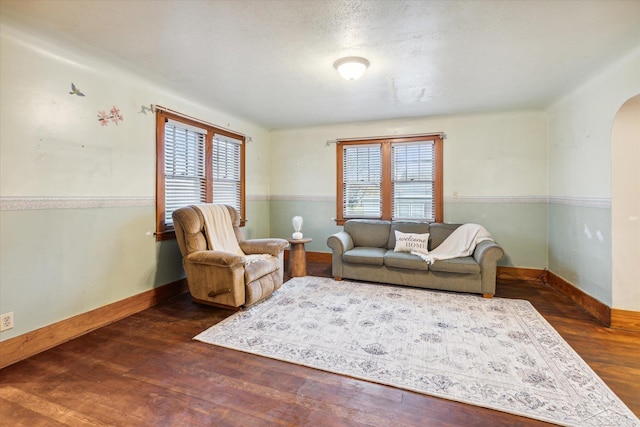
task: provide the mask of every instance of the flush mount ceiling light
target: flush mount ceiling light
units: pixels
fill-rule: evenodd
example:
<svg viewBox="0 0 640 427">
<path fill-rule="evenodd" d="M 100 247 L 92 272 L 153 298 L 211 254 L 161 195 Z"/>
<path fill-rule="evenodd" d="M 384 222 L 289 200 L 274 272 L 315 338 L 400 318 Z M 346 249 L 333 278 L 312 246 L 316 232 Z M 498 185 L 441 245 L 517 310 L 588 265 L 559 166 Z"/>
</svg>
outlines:
<svg viewBox="0 0 640 427">
<path fill-rule="evenodd" d="M 334 63 L 334 66 L 343 78 L 347 80 L 356 80 L 360 78 L 366 70 L 371 63 L 366 59 L 361 57 L 346 57 L 338 60 Z"/>
</svg>

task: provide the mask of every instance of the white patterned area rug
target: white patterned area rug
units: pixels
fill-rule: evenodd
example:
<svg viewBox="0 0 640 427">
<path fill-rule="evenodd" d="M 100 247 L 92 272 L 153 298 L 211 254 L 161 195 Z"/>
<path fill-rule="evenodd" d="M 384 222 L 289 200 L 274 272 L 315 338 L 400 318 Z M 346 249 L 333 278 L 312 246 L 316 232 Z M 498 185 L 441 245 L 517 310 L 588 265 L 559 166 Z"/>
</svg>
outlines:
<svg viewBox="0 0 640 427">
<path fill-rule="evenodd" d="M 307 276 L 290 280 L 268 299 L 243 312 L 238 312 L 195 337 L 204 342 L 409 390 L 567 426 L 640 426 L 638 419 L 531 305 L 528 301 L 497 298 L 485 299 L 480 296 L 348 281 L 336 282 L 332 279 Z"/>
</svg>

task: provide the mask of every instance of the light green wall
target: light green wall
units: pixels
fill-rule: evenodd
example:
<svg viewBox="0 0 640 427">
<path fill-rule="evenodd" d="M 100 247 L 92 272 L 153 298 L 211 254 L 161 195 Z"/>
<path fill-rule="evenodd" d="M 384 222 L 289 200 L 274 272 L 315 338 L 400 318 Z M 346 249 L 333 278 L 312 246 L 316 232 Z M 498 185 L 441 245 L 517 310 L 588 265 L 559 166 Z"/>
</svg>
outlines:
<svg viewBox="0 0 640 427">
<path fill-rule="evenodd" d="M 453 223 L 476 223 L 481 224 L 490 231 L 493 237 L 505 250 L 505 256 L 499 263 L 500 265 L 527 268 L 544 269 L 547 265 L 547 243 L 546 239 L 547 219 L 547 205 L 545 200 L 533 200 L 527 203 L 512 201 L 507 203 L 495 201 L 480 203 L 451 201 L 445 204 L 445 221 Z"/>
<path fill-rule="evenodd" d="M 178 248 L 174 240 L 156 244 L 154 236 L 146 234 L 155 217 L 155 207 L 131 207 L 133 208 L 38 209 L 0 212 L 0 252 L 2 256 L 2 267 L 0 271 L 2 310 L 14 311 L 16 328 L 6 331 L 8 337 L 32 330 L 179 279 L 183 276 Z"/>
<path fill-rule="evenodd" d="M 482 224 L 490 231 L 498 243 L 509 250 L 499 265 L 543 269 L 547 267 L 547 245 L 546 238 L 547 216 L 547 205 L 545 201 L 536 201 L 528 203 L 480 202 L 463 202 L 451 200 L 444 205 L 446 222 L 455 223 L 472 222 Z M 322 252 L 331 252 L 326 243 L 328 236 L 343 228 L 334 224 L 336 200 L 319 199 L 315 200 L 276 198 L 270 202 L 272 225 L 271 234 L 275 237 L 290 238 L 293 231 L 290 219 L 297 214 L 304 218 L 303 235 L 314 240 L 305 246 L 307 251 Z"/>
<path fill-rule="evenodd" d="M 326 243 L 328 236 L 342 229 L 342 227 L 338 227 L 333 219 L 335 216 L 335 199 L 319 198 L 315 199 L 293 198 L 272 198 L 270 205 L 271 227 L 271 233 L 274 237 L 291 238 L 293 231 L 291 220 L 294 216 L 303 216 L 303 221 L 302 232 L 305 238 L 313 238 L 312 242 L 305 245 L 307 251 L 320 252 L 329 252 L 330 250 Z"/>
<path fill-rule="evenodd" d="M 246 135 L 252 139 L 246 148 L 248 222 L 244 234 L 249 237 L 268 237 L 270 226 L 269 194 L 269 132 L 254 124 L 212 108 L 194 104 L 168 89 L 172 85 L 155 76 L 143 75 L 108 56 L 54 34 L 41 34 L 3 13 L 0 22 L 0 211 L 0 313 L 14 312 L 15 327 L 0 334 L 1 341 L 183 278 L 179 251 L 175 241 L 156 242 L 153 233 L 155 229 L 155 114 L 140 114 L 141 105 L 157 104 Z M 116 125 L 101 126 L 96 117 L 100 110 L 109 111 L 115 105 L 125 119 Z M 80 97 L 69 93 L 72 81 L 86 96 Z"/>
<path fill-rule="evenodd" d="M 611 212 L 609 208 L 586 207 L 553 203 L 549 203 L 549 263 L 551 271 L 607 305 L 611 306 L 611 225 Z"/>
<path fill-rule="evenodd" d="M 245 239 L 271 237 L 270 212 L 270 202 L 266 196 L 248 196 L 246 202 L 246 215 L 248 219 L 246 225 L 242 230 Z"/>
</svg>

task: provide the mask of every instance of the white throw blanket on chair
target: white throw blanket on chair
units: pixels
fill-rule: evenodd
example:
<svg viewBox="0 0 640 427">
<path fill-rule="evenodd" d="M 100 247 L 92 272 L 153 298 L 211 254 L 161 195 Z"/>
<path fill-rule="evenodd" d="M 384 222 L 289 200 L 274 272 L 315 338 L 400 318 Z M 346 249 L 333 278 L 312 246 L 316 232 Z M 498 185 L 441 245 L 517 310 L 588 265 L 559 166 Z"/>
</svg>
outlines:
<svg viewBox="0 0 640 427">
<path fill-rule="evenodd" d="M 204 226 L 207 240 L 209 245 L 208 249 L 213 250 L 227 252 L 241 256 L 245 256 L 239 245 L 233 229 L 233 226 L 229 212 L 224 205 L 209 205 L 207 206 L 195 206 L 203 216 L 204 220 Z"/>
<path fill-rule="evenodd" d="M 450 234 L 438 247 L 426 254 L 415 252 L 411 252 L 411 254 L 417 255 L 429 264 L 433 264 L 437 260 L 442 260 L 468 256 L 472 254 L 477 244 L 483 241 L 494 241 L 489 232 L 481 225 L 469 223 L 461 225 Z"/>
<path fill-rule="evenodd" d="M 206 207 L 194 206 L 202 215 L 204 219 L 204 226 L 207 240 L 210 250 L 222 251 L 245 257 L 246 265 L 250 264 L 257 261 L 272 258 L 267 254 L 256 254 L 246 255 L 239 246 L 238 241 L 233 228 L 233 224 L 228 209 L 223 205 L 210 205 Z"/>
</svg>

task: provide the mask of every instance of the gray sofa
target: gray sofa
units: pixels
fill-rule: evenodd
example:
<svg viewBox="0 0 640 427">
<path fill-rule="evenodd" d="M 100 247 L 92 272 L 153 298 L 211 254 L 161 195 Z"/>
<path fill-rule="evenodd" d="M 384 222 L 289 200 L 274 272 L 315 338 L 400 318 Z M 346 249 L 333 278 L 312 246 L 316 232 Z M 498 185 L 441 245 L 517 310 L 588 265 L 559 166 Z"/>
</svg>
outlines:
<svg viewBox="0 0 640 427">
<path fill-rule="evenodd" d="M 332 275 L 336 280 L 351 279 L 417 287 L 482 294 L 489 299 L 495 294 L 497 262 L 505 255 L 503 249 L 493 241 L 480 242 L 471 256 L 436 261 L 431 265 L 417 256 L 406 252 L 394 252 L 395 242 L 395 230 L 405 233 L 429 234 L 429 250 L 432 250 L 442 243 L 460 224 L 373 220 L 349 220 L 344 225 L 344 230 L 328 237 L 327 244 L 332 250 Z"/>
</svg>

